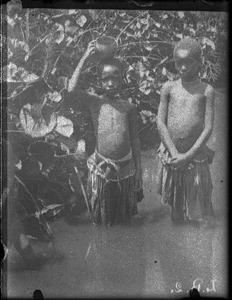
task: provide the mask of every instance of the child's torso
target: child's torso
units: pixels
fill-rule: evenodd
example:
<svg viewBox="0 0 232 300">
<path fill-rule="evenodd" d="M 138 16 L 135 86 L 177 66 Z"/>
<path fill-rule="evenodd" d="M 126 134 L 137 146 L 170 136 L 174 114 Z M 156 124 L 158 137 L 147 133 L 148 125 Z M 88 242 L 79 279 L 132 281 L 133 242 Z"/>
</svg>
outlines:
<svg viewBox="0 0 232 300">
<path fill-rule="evenodd" d="M 108 158 L 116 160 L 121 158 L 125 156 L 129 153 L 130 149 L 129 123 L 129 108 L 128 103 L 119 100 L 110 103 L 105 101 L 100 101 L 95 105 L 91 107 L 91 114 L 97 140 L 97 149 L 100 154 Z"/>
<path fill-rule="evenodd" d="M 183 87 L 180 80 L 173 84 L 173 87 L 170 92 L 168 108 L 167 126 L 171 137 L 178 151 L 183 152 L 187 152 L 191 148 L 198 138 L 204 129 L 205 115 L 206 98 L 204 94 L 205 92 L 206 84 L 200 83 L 196 88 L 188 89 L 188 91 Z"/>
</svg>

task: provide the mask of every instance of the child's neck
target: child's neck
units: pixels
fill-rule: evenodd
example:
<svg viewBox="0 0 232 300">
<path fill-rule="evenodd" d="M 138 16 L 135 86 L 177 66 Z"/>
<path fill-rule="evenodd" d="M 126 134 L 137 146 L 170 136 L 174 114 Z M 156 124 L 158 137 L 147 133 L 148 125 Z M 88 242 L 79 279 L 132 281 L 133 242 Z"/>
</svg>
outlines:
<svg viewBox="0 0 232 300">
<path fill-rule="evenodd" d="M 120 94 L 118 93 L 114 95 L 108 95 L 106 94 L 104 95 L 105 99 L 109 102 L 114 102 L 120 99 Z"/>
<path fill-rule="evenodd" d="M 194 74 L 189 76 L 183 77 L 181 77 L 182 83 L 193 84 L 196 82 L 198 82 L 200 79 L 198 75 L 199 74 Z"/>
</svg>

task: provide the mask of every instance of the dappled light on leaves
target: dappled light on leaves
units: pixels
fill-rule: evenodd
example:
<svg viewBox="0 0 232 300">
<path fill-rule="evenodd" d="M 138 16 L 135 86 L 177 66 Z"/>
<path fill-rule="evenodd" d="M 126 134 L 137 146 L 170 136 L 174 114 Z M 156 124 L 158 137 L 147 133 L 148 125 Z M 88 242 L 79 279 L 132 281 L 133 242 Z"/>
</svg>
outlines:
<svg viewBox="0 0 232 300">
<path fill-rule="evenodd" d="M 182 38 L 189 36 L 198 38 L 203 46 L 203 58 L 200 75 L 203 80 L 220 86 L 225 82 L 226 68 L 226 50 L 224 46 L 227 39 L 226 25 L 227 21 L 226 13 L 218 12 L 134 10 L 128 11 L 115 10 L 33 9 L 23 9 L 19 0 L 7 3 L 7 37 L 2 35 L 2 45 L 7 47 L 8 54 L 7 61 L 3 61 L 3 79 L 7 82 L 8 138 L 18 159 L 17 174 L 34 199 L 40 203 L 40 208 L 45 219 L 61 216 L 69 204 L 71 208 L 84 200 L 74 166 L 78 171 L 85 187 L 87 178 L 86 159 L 94 151 L 95 139 L 89 111 L 79 107 L 64 108 L 67 97 L 67 86 L 72 74 L 90 42 L 95 40 L 97 49 L 87 59 L 80 76 L 79 87 L 94 94 L 102 94 L 97 77 L 97 66 L 100 59 L 114 55 L 124 61 L 126 67 L 123 86 L 121 91 L 124 98 L 136 105 L 138 113 L 138 129 L 142 150 L 155 147 L 160 141 L 157 130 L 156 119 L 162 85 L 168 80 L 175 80 L 177 76 L 173 59 L 173 45 Z M 21 202 L 33 202 L 23 187 L 18 196 Z"/>
</svg>

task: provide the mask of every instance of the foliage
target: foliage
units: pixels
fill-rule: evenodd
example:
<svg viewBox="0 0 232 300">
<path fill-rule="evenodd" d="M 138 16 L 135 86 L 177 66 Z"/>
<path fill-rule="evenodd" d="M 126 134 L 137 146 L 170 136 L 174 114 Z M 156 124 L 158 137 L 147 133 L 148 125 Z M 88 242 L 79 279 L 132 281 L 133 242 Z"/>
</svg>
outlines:
<svg viewBox="0 0 232 300">
<path fill-rule="evenodd" d="M 64 109 L 63 104 L 65 100 L 67 83 L 84 52 L 89 42 L 103 35 L 116 37 L 118 45 L 116 56 L 121 57 L 127 64 L 124 93 L 128 100 L 136 104 L 138 109 L 139 130 L 143 149 L 151 145 L 151 139 L 155 144 L 159 141 L 156 129 L 155 118 L 159 101 L 160 89 L 165 81 L 175 79 L 177 76 L 172 56 L 173 46 L 175 42 L 186 36 L 196 37 L 201 41 L 203 48 L 203 57 L 201 73 L 202 78 L 211 83 L 216 83 L 220 81 L 226 66 L 227 14 L 222 12 L 166 11 L 155 11 L 85 10 L 31 9 L 22 9 L 20 1 L 16 0 L 7 4 L 7 45 L 8 57 L 4 69 L 7 73 L 8 91 L 7 95 L 8 115 L 8 136 L 22 165 L 20 172 L 28 168 L 30 183 L 34 177 L 41 181 L 55 184 L 53 196 L 58 185 L 62 187 L 56 198 L 49 196 L 48 204 L 63 203 L 65 199 L 70 197 L 71 190 L 77 192 L 78 183 L 74 189 L 70 182 L 75 176 L 72 166 L 73 162 L 82 168 L 84 182 L 86 178 L 85 162 L 87 156 L 94 148 L 94 136 L 89 112 L 82 110 Z M 96 65 L 100 58 L 99 52 L 95 52 L 89 58 L 84 66 L 79 82 L 81 89 L 98 92 L 99 88 L 97 77 Z M 46 198 L 42 195 L 38 196 L 42 189 L 34 187 L 34 194 L 41 198 Z M 145 136 L 151 138 L 146 141 Z M 70 162 L 71 156 L 75 159 Z"/>
</svg>

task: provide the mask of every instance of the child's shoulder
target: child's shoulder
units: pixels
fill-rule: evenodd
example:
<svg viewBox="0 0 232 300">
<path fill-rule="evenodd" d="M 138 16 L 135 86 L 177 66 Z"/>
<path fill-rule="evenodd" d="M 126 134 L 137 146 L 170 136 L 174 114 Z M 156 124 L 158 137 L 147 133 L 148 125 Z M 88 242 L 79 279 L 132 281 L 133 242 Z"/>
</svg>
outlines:
<svg viewBox="0 0 232 300">
<path fill-rule="evenodd" d="M 214 89 L 213 86 L 212 86 L 206 82 L 205 82 L 201 80 L 200 79 L 199 85 L 197 87 L 198 92 L 199 92 L 204 95 L 206 96 L 210 94 L 213 94 L 214 93 Z"/>
<path fill-rule="evenodd" d="M 205 84 L 205 93 L 214 93 L 214 91 L 215 91 L 213 86 L 207 83 L 203 83 Z"/>
<path fill-rule="evenodd" d="M 120 101 L 121 104 L 126 110 L 131 111 L 129 110 L 134 110 L 136 109 L 136 105 L 130 102 L 126 99 L 125 98 L 121 98 Z"/>
<path fill-rule="evenodd" d="M 172 80 L 172 81 L 170 80 L 165 82 L 162 86 L 162 90 L 168 92 L 169 92 L 175 87 L 181 83 L 180 79 L 176 79 L 178 80 Z"/>
</svg>

